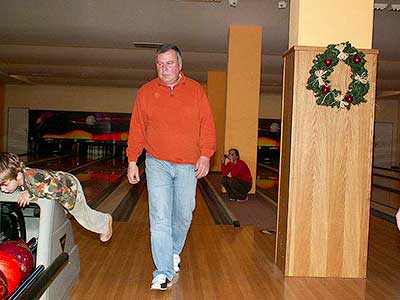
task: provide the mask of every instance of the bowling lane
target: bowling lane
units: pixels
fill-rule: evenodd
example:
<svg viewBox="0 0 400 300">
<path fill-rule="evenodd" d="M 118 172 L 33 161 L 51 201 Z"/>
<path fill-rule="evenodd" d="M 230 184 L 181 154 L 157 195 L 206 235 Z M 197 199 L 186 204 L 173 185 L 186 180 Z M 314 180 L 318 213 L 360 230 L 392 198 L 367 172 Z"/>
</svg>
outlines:
<svg viewBox="0 0 400 300">
<path fill-rule="evenodd" d="M 263 193 L 276 202 L 278 201 L 279 174 L 277 169 L 274 168 L 267 165 L 262 164 L 258 164 L 257 167 L 257 176 L 256 180 L 257 190 L 261 190 Z"/>
<path fill-rule="evenodd" d="M 149 230 L 149 213 L 148 194 L 147 187 L 144 187 L 144 191 L 140 195 L 140 197 L 135 209 L 133 211 L 131 216 L 128 221 L 131 223 L 140 223 L 140 232 L 146 234 Z M 215 225 L 215 223 L 204 198 L 204 197 L 198 187 L 196 194 L 196 206 L 193 214 L 192 225 L 201 225 L 203 226 L 208 225 Z M 192 227 L 191 231 L 197 230 L 201 230 L 200 227 Z"/>
<path fill-rule="evenodd" d="M 125 158 L 120 157 L 95 160 L 89 160 L 85 157 L 70 156 L 52 160 L 35 163 L 29 166 L 43 169 L 60 170 L 73 173 L 81 182 L 89 205 L 95 207 L 107 206 L 106 201 L 115 201 L 106 197 L 115 189 L 125 185 L 133 188 L 130 193 L 129 197 L 133 197 L 133 193 L 140 193 L 134 188 L 138 187 L 125 183 L 126 179 L 127 162 Z M 197 204 L 193 222 L 197 224 L 215 224 L 200 192 L 201 191 L 197 191 Z M 147 189 L 140 196 L 141 200 L 136 208 L 132 209 L 136 216 L 130 218 L 133 222 L 137 222 L 142 219 L 148 219 Z M 78 166 L 83 166 L 75 171 L 74 170 Z M 85 168 L 84 163 L 90 163 Z M 127 196 L 121 196 L 122 198 Z"/>
<path fill-rule="evenodd" d="M 28 167 L 35 168 L 51 170 L 60 170 L 70 172 L 78 167 L 83 166 L 94 161 L 99 160 L 92 157 L 82 156 L 68 155 L 64 155 L 66 156 L 62 156 L 51 158 L 28 162 L 26 163 Z"/>
<path fill-rule="evenodd" d="M 392 168 L 386 168 L 374 166 L 373 169 L 372 183 L 371 196 L 371 210 L 372 214 L 393 223 L 396 223 L 396 219 L 395 216 L 400 205 L 400 173 L 398 169 Z"/>
<path fill-rule="evenodd" d="M 49 160 L 44 160 L 36 162 L 26 163 L 29 167 L 42 169 L 66 171 L 72 173 L 81 181 L 88 203 L 94 201 L 99 202 L 99 199 L 109 194 L 125 176 L 126 173 L 127 163 L 125 159 L 120 157 L 113 157 L 96 159 L 92 157 L 82 156 L 73 156 L 69 155 Z"/>
<path fill-rule="evenodd" d="M 69 156 L 71 156 L 71 154 L 59 155 L 61 154 L 26 154 L 22 155 L 19 155 L 20 160 L 26 164 L 27 165 L 31 163 L 37 163 L 49 160 L 58 159 Z"/>
<path fill-rule="evenodd" d="M 127 161 L 121 158 L 109 158 L 90 165 L 87 167 L 83 168 L 76 172 L 71 172 L 81 181 L 87 200 L 87 202 L 92 205 L 100 202 L 100 199 L 111 193 L 120 182 L 126 177 Z"/>
</svg>

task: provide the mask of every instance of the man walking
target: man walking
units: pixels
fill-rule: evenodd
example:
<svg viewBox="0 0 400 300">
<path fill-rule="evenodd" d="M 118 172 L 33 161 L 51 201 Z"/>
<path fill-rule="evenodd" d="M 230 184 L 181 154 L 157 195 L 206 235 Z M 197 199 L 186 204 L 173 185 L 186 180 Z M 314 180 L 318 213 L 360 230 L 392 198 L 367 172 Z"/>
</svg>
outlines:
<svg viewBox="0 0 400 300">
<path fill-rule="evenodd" d="M 195 207 L 195 199 L 197 179 L 204 177 L 208 174 L 210 165 L 210 157 L 214 154 L 216 146 L 214 122 L 206 94 L 200 84 L 184 75 L 182 71 L 182 59 L 180 51 L 176 45 L 164 44 L 157 50 L 156 57 L 157 78 L 145 84 L 139 89 L 131 118 L 127 152 L 129 162 L 127 176 L 130 183 L 135 184 L 140 181 L 139 171 L 136 162 L 143 149 L 146 149 L 146 175 L 149 198 L 149 211 L 152 255 L 156 269 L 153 274 L 151 289 L 165 290 L 172 285 L 174 276 L 180 271 L 180 257 L 192 219 L 192 213 Z"/>
</svg>

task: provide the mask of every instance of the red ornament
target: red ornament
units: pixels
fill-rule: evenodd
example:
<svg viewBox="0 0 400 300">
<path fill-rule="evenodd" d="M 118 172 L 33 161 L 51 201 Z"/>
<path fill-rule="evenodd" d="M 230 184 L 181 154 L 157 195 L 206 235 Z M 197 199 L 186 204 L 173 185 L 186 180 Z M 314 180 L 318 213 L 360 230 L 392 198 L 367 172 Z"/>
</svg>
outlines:
<svg viewBox="0 0 400 300">
<path fill-rule="evenodd" d="M 330 59 L 329 57 L 324 60 L 326 66 L 330 66 L 332 63 L 331 57 Z"/>
<path fill-rule="evenodd" d="M 323 94 L 327 94 L 329 92 L 330 88 L 327 86 L 322 86 L 322 90 L 321 88 Z"/>
<path fill-rule="evenodd" d="M 8 292 L 7 294 L 8 296 L 14 292 L 20 283 L 21 281 L 21 270 L 19 265 L 15 258 L 6 252 L 2 251 L 0 251 L 0 269 L 3 273 L 5 275 L 8 286 Z"/>
<path fill-rule="evenodd" d="M 353 101 L 353 96 L 349 95 L 347 95 L 346 94 L 345 99 L 346 102 L 351 104 Z"/>
<path fill-rule="evenodd" d="M 361 57 L 357 55 L 355 55 L 353 59 L 353 61 L 355 64 L 359 64 L 361 61 Z"/>
<path fill-rule="evenodd" d="M 33 256 L 27 244 L 22 240 L 20 239 L 16 241 L 7 241 L 0 244 L 0 251 L 6 252 L 14 257 L 17 261 L 21 269 L 22 280 L 28 277 L 31 273 L 33 269 Z"/>
</svg>

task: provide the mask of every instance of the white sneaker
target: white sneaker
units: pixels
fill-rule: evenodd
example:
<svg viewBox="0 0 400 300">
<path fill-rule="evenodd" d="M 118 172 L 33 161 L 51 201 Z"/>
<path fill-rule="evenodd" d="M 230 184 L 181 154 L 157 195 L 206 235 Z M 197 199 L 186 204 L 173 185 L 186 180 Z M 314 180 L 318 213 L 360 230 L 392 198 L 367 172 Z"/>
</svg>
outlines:
<svg viewBox="0 0 400 300">
<path fill-rule="evenodd" d="M 162 291 L 166 290 L 170 287 L 171 287 L 173 283 L 163 274 L 160 274 L 153 278 L 151 286 L 151 290 L 162 290 Z"/>
<path fill-rule="evenodd" d="M 180 264 L 181 260 L 179 255 L 175 254 L 173 254 L 173 264 L 174 270 L 177 274 L 180 270 Z"/>
<path fill-rule="evenodd" d="M 237 202 L 244 202 L 249 200 L 248 195 L 246 198 L 242 199 L 238 199 Z"/>
</svg>

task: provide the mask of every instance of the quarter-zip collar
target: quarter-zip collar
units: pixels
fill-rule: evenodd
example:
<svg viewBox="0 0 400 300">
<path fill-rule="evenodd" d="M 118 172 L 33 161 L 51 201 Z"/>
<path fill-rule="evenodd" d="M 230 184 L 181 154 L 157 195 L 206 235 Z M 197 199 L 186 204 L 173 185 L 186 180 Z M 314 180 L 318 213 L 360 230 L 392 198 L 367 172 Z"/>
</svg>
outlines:
<svg viewBox="0 0 400 300">
<path fill-rule="evenodd" d="M 158 78 L 157 77 L 157 81 L 159 85 L 160 86 L 164 86 L 168 88 L 170 92 L 170 95 L 173 96 L 174 94 L 174 89 L 179 85 L 184 84 L 186 83 L 186 79 L 183 73 L 184 72 L 180 72 L 178 81 L 176 83 L 174 86 L 170 86 L 165 84 Z"/>
<path fill-rule="evenodd" d="M 165 86 L 169 88 L 169 89 L 173 89 L 177 86 L 181 84 L 185 84 L 186 80 L 186 79 L 185 75 L 181 72 L 179 74 L 179 78 L 174 86 L 172 86 L 172 87 L 164 83 L 159 79 L 161 78 L 157 78 L 157 81 L 158 85 L 163 86 Z"/>
</svg>

